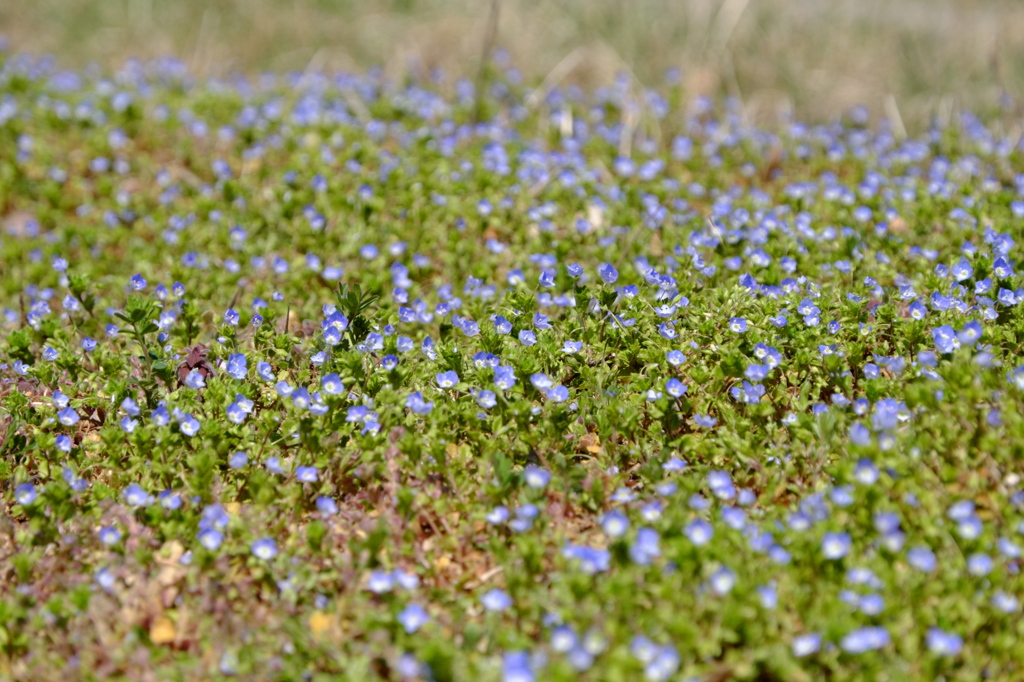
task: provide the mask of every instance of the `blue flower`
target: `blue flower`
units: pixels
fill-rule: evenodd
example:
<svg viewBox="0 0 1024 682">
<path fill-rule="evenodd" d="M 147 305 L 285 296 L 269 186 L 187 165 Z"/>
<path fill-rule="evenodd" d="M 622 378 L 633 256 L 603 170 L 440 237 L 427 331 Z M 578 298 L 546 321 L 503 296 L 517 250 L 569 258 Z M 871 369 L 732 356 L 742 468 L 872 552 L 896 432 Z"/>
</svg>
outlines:
<svg viewBox="0 0 1024 682">
<path fill-rule="evenodd" d="M 318 479 L 318 472 L 315 466 L 299 466 L 296 470 L 296 479 L 301 482 L 316 482 Z"/>
<path fill-rule="evenodd" d="M 650 661 L 646 663 L 644 670 L 645 679 L 651 682 L 663 682 L 670 679 L 675 674 L 679 667 L 680 663 L 680 658 L 675 648 L 671 646 L 667 645 L 658 648 L 656 653 Z"/>
<path fill-rule="evenodd" d="M 937 352 L 943 354 L 952 353 L 960 346 L 960 342 L 954 329 L 948 325 L 943 325 L 932 330 L 933 338 Z"/>
<path fill-rule="evenodd" d="M 502 667 L 502 682 L 535 682 L 536 677 L 532 669 L 530 659 L 526 652 L 520 651 L 513 651 L 505 654 L 503 658 Z"/>
<path fill-rule="evenodd" d="M 494 382 L 497 387 L 503 390 L 507 390 L 511 388 L 516 384 L 517 380 L 513 366 L 500 366 L 494 368 Z"/>
<path fill-rule="evenodd" d="M 758 586 L 756 589 L 760 598 L 762 607 L 768 610 L 775 610 L 778 605 L 778 597 L 776 587 L 774 583 L 770 583 L 766 585 Z"/>
<path fill-rule="evenodd" d="M 497 404 L 496 394 L 492 391 L 488 390 L 481 390 L 475 393 L 475 399 L 479 407 L 483 409 L 493 409 Z"/>
<path fill-rule="evenodd" d="M 853 630 L 841 639 L 839 646 L 845 652 L 853 654 L 859 654 L 880 649 L 884 647 L 890 643 L 890 635 L 884 627 L 876 626 L 866 626 Z"/>
<path fill-rule="evenodd" d="M 728 325 L 730 330 L 736 333 L 743 333 L 747 331 L 748 325 L 747 320 L 744 318 L 732 317 L 729 321 Z"/>
<path fill-rule="evenodd" d="M 226 409 L 226 415 L 229 421 L 235 424 L 241 424 L 247 417 L 248 413 L 238 402 L 232 402 Z"/>
<path fill-rule="evenodd" d="M 312 401 L 311 395 L 306 387 L 299 387 L 289 393 L 292 404 L 298 409 L 303 410 L 309 407 Z"/>
<path fill-rule="evenodd" d="M 186 387 L 194 390 L 198 390 L 206 387 L 204 375 L 196 369 L 193 369 L 186 375 L 184 383 Z"/>
<path fill-rule="evenodd" d="M 421 392 L 417 391 L 410 394 L 407 398 L 406 403 L 406 407 L 416 414 L 422 415 L 426 415 L 430 413 L 434 407 L 434 403 L 425 400 Z"/>
<path fill-rule="evenodd" d="M 944 656 L 955 656 L 959 654 L 963 647 L 963 638 L 959 635 L 947 632 L 937 627 L 930 627 L 926 634 L 926 643 L 928 650 L 937 655 Z"/>
<path fill-rule="evenodd" d="M 714 528 L 708 521 L 701 519 L 696 519 L 687 524 L 683 532 L 691 542 L 697 546 L 702 546 L 711 540 L 714 534 Z"/>
<path fill-rule="evenodd" d="M 332 498 L 322 495 L 317 497 L 315 502 L 317 510 L 324 515 L 332 515 L 338 513 L 338 507 L 336 501 Z"/>
<path fill-rule="evenodd" d="M 713 573 L 709 580 L 712 591 L 719 596 L 723 596 L 729 593 L 735 585 L 736 579 L 735 573 L 730 569 L 726 567 L 721 567 Z"/>
<path fill-rule="evenodd" d="M 560 384 L 552 387 L 545 392 L 546 397 L 553 402 L 558 403 L 566 401 L 569 396 L 568 388 Z"/>
<path fill-rule="evenodd" d="M 717 420 L 714 416 L 696 414 L 698 415 L 694 415 L 694 422 L 699 426 L 703 428 L 712 428 L 717 424 Z"/>
<path fill-rule="evenodd" d="M 550 388 L 554 385 L 551 379 L 545 373 L 535 373 L 530 376 L 531 384 L 539 391 L 543 392 Z M 1022 376 L 1024 376 L 1024 371 L 1022 371 Z"/>
<path fill-rule="evenodd" d="M 666 359 L 669 364 L 673 366 L 678 366 L 682 364 L 686 361 L 686 356 L 679 350 L 671 350 L 666 352 Z"/>
<path fill-rule="evenodd" d="M 165 405 L 164 406 L 161 402 L 156 409 L 152 411 L 150 418 L 153 424 L 157 426 L 166 426 L 170 421 L 170 415 Z"/>
<path fill-rule="evenodd" d="M 536 333 L 528 329 L 521 329 L 518 335 L 519 342 L 528 347 L 535 345 L 537 341 Z"/>
<path fill-rule="evenodd" d="M 599 265 L 598 270 L 598 274 L 603 281 L 608 284 L 613 284 L 618 280 L 619 274 L 615 267 L 610 263 L 605 262 Z"/>
<path fill-rule="evenodd" d="M 502 505 L 498 505 L 485 515 L 485 518 L 490 525 L 498 525 L 506 522 L 509 518 L 510 514 L 508 508 Z"/>
<path fill-rule="evenodd" d="M 430 617 L 426 610 L 420 605 L 415 603 L 411 603 L 402 610 L 398 615 L 398 620 L 408 634 L 412 634 L 418 631 L 424 625 L 429 622 Z"/>
<path fill-rule="evenodd" d="M 57 413 L 58 421 L 65 426 L 73 426 L 81 419 L 74 409 L 70 407 L 66 407 Z"/>
<path fill-rule="evenodd" d="M 15 487 L 14 496 L 15 503 L 24 506 L 31 505 L 37 498 L 37 493 L 35 487 L 30 483 L 22 483 Z"/>
<path fill-rule="evenodd" d="M 546 487 L 552 475 L 546 470 L 533 464 L 528 464 L 524 470 L 524 480 L 529 487 L 536 489 L 542 489 Z"/>
<path fill-rule="evenodd" d="M 190 414 L 186 414 L 180 423 L 179 428 L 184 435 L 191 437 L 195 435 L 199 430 L 201 426 L 200 422 Z"/>
<path fill-rule="evenodd" d="M 730 389 L 730 393 L 734 400 L 749 404 L 758 404 L 765 393 L 765 387 L 761 384 L 752 384 L 744 379 L 741 386 L 734 386 Z"/>
<path fill-rule="evenodd" d="M 768 375 L 770 369 L 767 365 L 757 364 L 751 364 L 746 369 L 744 373 L 745 377 L 751 382 L 759 382 L 764 380 Z"/>
<path fill-rule="evenodd" d="M 500 612 L 505 610 L 512 606 L 512 600 L 506 592 L 499 588 L 494 588 L 481 596 L 481 603 L 487 611 L 496 612 Z"/>
<path fill-rule="evenodd" d="M 562 555 L 567 559 L 577 561 L 582 572 L 588 575 L 592 575 L 609 570 L 610 566 L 610 552 L 606 550 L 577 545 L 567 544 L 563 550 Z"/>
<path fill-rule="evenodd" d="M 265 537 L 254 541 L 251 545 L 251 553 L 257 558 L 264 560 L 269 560 L 274 558 L 278 554 L 278 549 L 274 539 Z"/>
<path fill-rule="evenodd" d="M 686 393 L 688 389 L 687 386 L 675 378 L 671 378 L 666 381 L 665 390 L 668 394 L 676 398 L 680 397 Z"/>
<path fill-rule="evenodd" d="M 459 375 L 453 370 L 437 374 L 435 378 L 437 383 L 440 388 L 451 388 L 459 383 Z"/>
<path fill-rule="evenodd" d="M 1020 600 L 1014 596 L 1009 594 L 1002 590 L 997 590 L 993 595 L 991 602 L 996 609 L 1004 613 L 1010 614 L 1019 612 L 1020 607 Z"/>
<path fill-rule="evenodd" d="M 843 532 L 826 532 L 823 537 L 821 543 L 821 548 L 823 556 L 829 560 L 835 560 L 840 559 L 846 556 L 850 550 L 852 543 L 849 533 Z"/>
<path fill-rule="evenodd" d="M 262 361 L 257 363 L 257 376 L 264 381 L 270 382 L 275 380 L 272 367 L 269 363 Z"/>
<path fill-rule="evenodd" d="M 706 476 L 707 483 L 712 492 L 718 499 L 725 500 L 729 500 L 735 497 L 736 493 L 735 486 L 729 474 L 723 470 L 711 470 Z"/>
<path fill-rule="evenodd" d="M 344 386 L 341 379 L 337 373 L 330 373 L 321 377 L 321 385 L 324 393 L 328 395 L 340 395 L 344 390 Z"/>
<path fill-rule="evenodd" d="M 218 529 L 210 527 L 200 530 L 196 536 L 200 544 L 209 551 L 215 551 L 220 548 L 224 538 L 223 533 Z"/>
<path fill-rule="evenodd" d="M 656 530 L 646 527 L 640 527 L 637 532 L 637 536 L 634 542 L 629 546 L 629 555 L 631 560 L 638 565 L 644 566 L 648 565 L 656 558 L 661 556 L 660 543 L 660 537 Z"/>
<path fill-rule="evenodd" d="M 791 649 L 794 656 L 800 658 L 816 653 L 820 650 L 822 639 L 821 635 L 817 633 L 807 633 L 809 634 L 799 635 L 794 638 L 791 645 Z"/>
<path fill-rule="evenodd" d="M 225 371 L 228 375 L 237 380 L 244 380 L 247 375 L 247 359 L 245 355 L 241 353 L 231 353 L 225 364 Z"/>
<path fill-rule="evenodd" d="M 102 526 L 98 532 L 99 540 L 105 545 L 112 546 L 118 543 L 122 536 L 121 532 L 116 528 L 112 526 Z"/>
<path fill-rule="evenodd" d="M 147 506 L 153 503 L 153 497 L 138 484 L 132 483 L 123 490 L 122 496 L 126 504 L 137 507 Z"/>
<path fill-rule="evenodd" d="M 959 282 L 968 279 L 973 275 L 974 271 L 969 262 L 964 257 L 959 262 L 952 266 L 951 272 L 955 280 Z"/>
<path fill-rule="evenodd" d="M 967 569 L 970 574 L 977 577 L 982 577 L 987 575 L 992 571 L 994 566 L 992 558 L 988 554 L 982 553 L 976 553 L 967 557 Z"/>
</svg>

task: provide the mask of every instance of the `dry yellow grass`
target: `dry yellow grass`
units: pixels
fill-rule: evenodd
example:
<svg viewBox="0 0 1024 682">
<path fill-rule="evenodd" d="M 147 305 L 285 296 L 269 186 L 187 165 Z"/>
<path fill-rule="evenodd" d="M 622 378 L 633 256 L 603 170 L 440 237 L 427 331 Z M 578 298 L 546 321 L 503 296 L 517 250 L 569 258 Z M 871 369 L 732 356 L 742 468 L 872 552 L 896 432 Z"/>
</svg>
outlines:
<svg viewBox="0 0 1024 682">
<path fill-rule="evenodd" d="M 960 108 L 993 113 L 1006 93 L 1015 98 L 1024 92 L 1024 3 L 1002 0 L 714 0 L 501 0 L 497 45 L 506 49 L 528 79 L 541 79 L 562 63 L 567 80 L 589 84 L 608 82 L 615 72 L 628 69 L 642 84 L 656 82 L 667 67 L 680 67 L 693 91 L 740 96 L 749 116 L 763 120 L 791 110 L 801 117 L 830 118 L 859 102 L 890 116 L 897 111 L 908 125 L 920 125 L 933 115 L 948 115 Z M 180 56 L 201 76 L 260 70 L 357 69 L 379 64 L 394 76 L 438 66 L 453 74 L 473 76 L 478 68 L 490 1 L 354 0 L 8 0 L 0 4 L 0 29 L 14 49 L 55 54 L 62 63 L 77 65 L 89 60 L 114 67 L 127 57 Z"/>
</svg>

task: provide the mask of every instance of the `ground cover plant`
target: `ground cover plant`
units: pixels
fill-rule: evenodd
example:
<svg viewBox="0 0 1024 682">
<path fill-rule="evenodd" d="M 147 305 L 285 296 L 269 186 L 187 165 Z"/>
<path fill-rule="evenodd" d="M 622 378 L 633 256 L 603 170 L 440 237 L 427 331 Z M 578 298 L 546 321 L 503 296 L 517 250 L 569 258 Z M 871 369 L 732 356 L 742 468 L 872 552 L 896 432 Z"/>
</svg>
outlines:
<svg viewBox="0 0 1024 682">
<path fill-rule="evenodd" d="M 1020 137 L 966 115 L 911 136 L 857 108 L 832 125 L 750 126 L 736 104 L 693 97 L 672 72 L 654 89 L 623 78 L 607 88 L 528 87 L 498 53 L 492 74 L 477 83 L 436 74 L 397 83 L 375 73 L 325 76 L 312 73 L 198 82 L 176 61 L 132 62 L 115 73 L 62 71 L 47 61 L 5 52 L 0 57 L 0 439 L 0 674 L 17 680 L 74 679 L 789 680 L 1020 679 L 1023 383 L 1024 289 L 1015 270 L 1024 211 L 1024 165 Z"/>
</svg>

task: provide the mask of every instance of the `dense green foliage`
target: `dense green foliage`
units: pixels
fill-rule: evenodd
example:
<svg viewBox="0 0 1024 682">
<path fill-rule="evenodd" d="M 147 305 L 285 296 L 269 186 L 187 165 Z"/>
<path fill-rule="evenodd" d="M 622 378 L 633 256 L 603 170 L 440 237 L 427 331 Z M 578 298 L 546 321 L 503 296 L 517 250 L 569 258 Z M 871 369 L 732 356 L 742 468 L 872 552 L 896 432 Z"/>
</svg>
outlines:
<svg viewBox="0 0 1024 682">
<path fill-rule="evenodd" d="M 857 111 L 831 126 L 756 130 L 732 107 L 692 97 L 670 78 L 658 91 L 637 89 L 626 79 L 598 92 L 524 90 L 512 70 L 497 72 L 483 94 L 467 82 L 390 82 L 377 75 L 277 77 L 197 84 L 174 61 L 132 65 L 111 76 L 62 72 L 17 54 L 0 54 L 0 482 L 0 673 L 19 679 L 194 679 L 236 675 L 246 679 L 783 680 L 1020 679 L 1022 480 L 1024 293 L 1015 270 L 1024 211 L 1024 160 L 1019 142 L 968 117 L 910 140 Z"/>
</svg>

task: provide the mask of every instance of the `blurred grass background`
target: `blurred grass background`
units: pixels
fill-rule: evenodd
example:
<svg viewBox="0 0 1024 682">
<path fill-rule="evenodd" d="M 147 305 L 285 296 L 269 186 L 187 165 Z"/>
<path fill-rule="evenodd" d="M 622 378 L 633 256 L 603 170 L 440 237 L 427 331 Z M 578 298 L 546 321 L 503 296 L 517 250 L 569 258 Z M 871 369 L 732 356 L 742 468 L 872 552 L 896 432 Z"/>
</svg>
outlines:
<svg viewBox="0 0 1024 682">
<path fill-rule="evenodd" d="M 789 112 L 809 120 L 828 120 L 858 104 L 890 117 L 897 113 L 907 126 L 918 128 L 935 116 L 948 117 L 961 110 L 1019 118 L 1016 100 L 1024 95 L 1024 1 L 1006 0 L 497 0 L 500 11 L 495 45 L 506 50 L 529 83 L 549 75 L 590 86 L 610 82 L 617 72 L 628 70 L 644 86 L 658 83 L 669 66 L 682 69 L 684 82 L 693 92 L 740 97 L 751 119 L 772 119 Z M 78 66 L 92 61 L 114 68 L 130 57 L 179 56 L 199 75 L 220 76 L 236 71 L 382 68 L 395 77 L 440 66 L 451 75 L 475 76 L 479 67 L 493 0 L 1 0 L 0 31 L 14 50 L 53 54 L 63 65 Z"/>
</svg>

